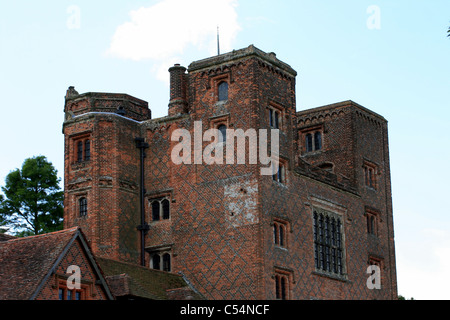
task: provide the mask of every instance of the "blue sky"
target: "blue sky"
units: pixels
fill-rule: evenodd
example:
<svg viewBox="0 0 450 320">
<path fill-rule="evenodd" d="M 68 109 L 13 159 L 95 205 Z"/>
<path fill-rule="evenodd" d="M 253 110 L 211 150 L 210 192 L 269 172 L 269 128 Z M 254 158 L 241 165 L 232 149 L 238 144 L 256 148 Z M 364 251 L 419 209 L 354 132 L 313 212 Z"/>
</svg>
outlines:
<svg viewBox="0 0 450 320">
<path fill-rule="evenodd" d="M 176 62 L 186 66 L 191 62 L 215 54 L 215 26 L 220 26 L 222 52 L 254 45 L 267 52 L 275 52 L 279 58 L 297 70 L 297 111 L 350 99 L 384 116 L 389 122 L 389 133 L 399 294 L 417 299 L 450 299 L 448 270 L 450 270 L 450 210 L 446 202 L 449 195 L 450 165 L 450 39 L 445 36 L 450 23 L 450 0 L 370 0 L 327 0 L 281 1 L 257 0 L 65 1 L 53 1 L 3 1 L 0 5 L 0 85 L 1 103 L 0 126 L 0 186 L 11 169 L 20 167 L 25 158 L 41 154 L 47 156 L 62 176 L 64 157 L 62 127 L 65 90 L 73 84 L 78 92 L 115 92 L 126 93 L 148 101 L 154 117 L 166 116 L 169 96 L 167 69 Z"/>
</svg>

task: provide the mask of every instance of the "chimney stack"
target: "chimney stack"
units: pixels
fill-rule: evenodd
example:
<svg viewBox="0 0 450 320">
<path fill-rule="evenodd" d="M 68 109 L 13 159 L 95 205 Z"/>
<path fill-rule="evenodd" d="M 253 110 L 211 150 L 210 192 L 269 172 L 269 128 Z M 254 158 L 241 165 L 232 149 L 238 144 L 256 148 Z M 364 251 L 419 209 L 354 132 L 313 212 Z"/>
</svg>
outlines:
<svg viewBox="0 0 450 320">
<path fill-rule="evenodd" d="M 187 76 L 186 71 L 187 69 L 179 64 L 175 64 L 174 66 L 169 69 L 170 77 L 170 95 L 169 110 L 168 115 L 171 116 L 188 112 L 188 106 L 186 96 L 186 81 Z"/>
</svg>

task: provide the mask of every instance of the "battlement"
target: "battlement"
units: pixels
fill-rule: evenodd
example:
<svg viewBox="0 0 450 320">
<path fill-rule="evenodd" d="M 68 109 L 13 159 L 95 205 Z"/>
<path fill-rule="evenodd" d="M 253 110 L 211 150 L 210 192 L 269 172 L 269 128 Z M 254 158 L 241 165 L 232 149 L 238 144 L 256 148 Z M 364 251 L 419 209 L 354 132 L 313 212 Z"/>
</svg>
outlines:
<svg viewBox="0 0 450 320">
<path fill-rule="evenodd" d="M 151 112 L 146 101 L 134 97 L 127 94 L 117 93 L 87 92 L 88 93 L 78 94 L 73 87 L 68 88 L 65 98 L 65 105 L 64 110 L 66 114 L 66 121 L 72 117 L 91 112 L 97 112 L 114 113 L 139 121 L 151 119 Z"/>
<path fill-rule="evenodd" d="M 276 67 L 286 72 L 293 77 L 297 76 L 297 72 L 289 65 L 276 58 L 276 54 L 272 52 L 267 53 L 257 48 L 253 45 L 251 45 L 246 48 L 236 50 L 226 53 L 193 62 L 189 65 L 188 70 L 190 72 L 194 72 L 213 67 L 217 68 L 218 67 L 223 64 L 228 64 L 233 61 L 239 60 L 251 57 L 256 57 L 265 62 L 267 62 Z"/>
</svg>

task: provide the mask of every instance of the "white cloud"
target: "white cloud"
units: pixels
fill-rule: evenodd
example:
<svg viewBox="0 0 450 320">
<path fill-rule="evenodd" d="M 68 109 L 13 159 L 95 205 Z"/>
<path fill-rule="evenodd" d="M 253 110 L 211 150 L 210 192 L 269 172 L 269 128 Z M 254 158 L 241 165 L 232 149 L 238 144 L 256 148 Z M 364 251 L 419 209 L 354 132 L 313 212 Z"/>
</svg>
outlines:
<svg viewBox="0 0 450 320">
<path fill-rule="evenodd" d="M 116 30 L 107 53 L 116 57 L 138 61 L 146 59 L 153 60 L 159 64 L 174 60 L 174 58 L 183 54 L 184 50 L 192 48 L 199 50 L 207 50 L 208 54 L 212 55 L 217 53 L 217 44 L 216 39 L 217 25 L 220 29 L 220 40 L 221 52 L 232 50 L 232 43 L 240 29 L 237 19 L 237 14 L 235 9 L 237 5 L 237 0 L 163 0 L 150 7 L 142 7 L 129 13 L 131 20 L 119 26 Z M 165 65 L 166 73 L 170 65 Z"/>
</svg>

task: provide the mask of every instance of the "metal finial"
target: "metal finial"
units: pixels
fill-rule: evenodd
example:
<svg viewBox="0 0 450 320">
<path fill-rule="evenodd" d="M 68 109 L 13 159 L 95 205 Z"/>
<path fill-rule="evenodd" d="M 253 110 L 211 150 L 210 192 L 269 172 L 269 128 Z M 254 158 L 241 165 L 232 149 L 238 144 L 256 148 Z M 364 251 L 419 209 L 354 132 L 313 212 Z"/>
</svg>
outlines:
<svg viewBox="0 0 450 320">
<path fill-rule="evenodd" d="M 217 47 L 218 55 L 220 55 L 220 48 L 219 33 L 219 26 L 217 26 Z"/>
</svg>

